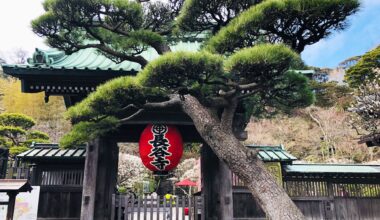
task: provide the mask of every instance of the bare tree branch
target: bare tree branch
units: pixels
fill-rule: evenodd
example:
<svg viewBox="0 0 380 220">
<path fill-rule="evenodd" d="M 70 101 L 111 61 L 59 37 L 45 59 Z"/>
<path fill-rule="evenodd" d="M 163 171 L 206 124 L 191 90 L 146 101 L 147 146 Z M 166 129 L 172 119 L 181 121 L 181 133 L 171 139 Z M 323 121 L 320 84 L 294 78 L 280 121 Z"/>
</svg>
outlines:
<svg viewBox="0 0 380 220">
<path fill-rule="evenodd" d="M 145 109 L 156 109 L 172 107 L 179 106 L 181 101 L 178 95 L 172 95 L 172 98 L 170 100 L 162 102 L 154 103 L 147 103 L 142 107 Z"/>
<path fill-rule="evenodd" d="M 144 110 L 145 109 L 140 109 L 136 111 L 136 112 L 129 116 L 120 120 L 121 125 L 122 124 L 126 122 L 131 120 L 141 114 Z"/>
</svg>

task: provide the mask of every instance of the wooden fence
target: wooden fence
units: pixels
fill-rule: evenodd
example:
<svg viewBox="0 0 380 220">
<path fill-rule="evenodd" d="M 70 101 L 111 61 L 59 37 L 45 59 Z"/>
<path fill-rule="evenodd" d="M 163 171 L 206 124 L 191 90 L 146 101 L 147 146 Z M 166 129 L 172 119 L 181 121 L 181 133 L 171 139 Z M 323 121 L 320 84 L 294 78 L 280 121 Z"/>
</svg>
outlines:
<svg viewBox="0 0 380 220">
<path fill-rule="evenodd" d="M 305 198 L 292 198 L 295 203 L 300 209 L 305 216 L 306 220 L 322 219 L 335 220 L 376 220 L 380 219 L 380 199 L 372 198 L 357 198 L 351 197 L 343 198 L 345 197 L 323 198 L 324 197 L 316 198 L 311 197 L 307 199 Z"/>
<path fill-rule="evenodd" d="M 380 198 L 380 183 L 375 184 L 373 183 L 338 183 L 327 181 L 310 181 L 301 180 L 297 181 L 284 181 L 283 185 L 286 191 L 290 197 L 346 197 L 369 198 Z"/>
<path fill-rule="evenodd" d="M 111 215 L 111 220 L 183 220 L 200 220 L 201 209 L 202 205 L 202 200 L 200 196 L 193 197 L 189 197 L 185 195 L 181 195 L 173 197 L 167 200 L 165 196 L 159 196 L 155 197 L 151 196 L 142 196 L 135 198 L 133 196 L 125 195 L 116 195 L 114 194 L 112 198 L 112 204 L 114 208 Z"/>
<path fill-rule="evenodd" d="M 65 168 L 67 169 L 45 169 L 41 171 L 40 184 L 40 185 L 45 186 L 43 185 L 54 186 L 82 186 L 83 182 L 83 177 L 84 173 L 83 169 L 71 169 Z"/>
</svg>

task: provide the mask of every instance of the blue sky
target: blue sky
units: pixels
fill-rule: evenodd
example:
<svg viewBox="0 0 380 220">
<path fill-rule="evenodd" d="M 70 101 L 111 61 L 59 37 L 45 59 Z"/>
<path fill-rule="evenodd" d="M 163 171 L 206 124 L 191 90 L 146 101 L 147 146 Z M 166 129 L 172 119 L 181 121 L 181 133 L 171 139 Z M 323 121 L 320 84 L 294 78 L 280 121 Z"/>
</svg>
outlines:
<svg viewBox="0 0 380 220">
<path fill-rule="evenodd" d="M 329 37 L 313 45 L 307 47 L 302 54 L 303 58 L 308 65 L 320 67 L 336 67 L 342 61 L 350 57 L 362 54 L 380 44 L 380 0 L 362 0 L 362 8 L 358 13 L 350 17 L 349 21 L 350 25 L 347 29 L 339 33 L 334 33 Z M 36 47 L 41 48 L 46 48 L 41 38 L 32 33 L 30 26 L 30 21 L 44 12 L 41 5 L 42 0 L 0 0 L 0 8 L 3 9 L 0 14 L 0 26 L 1 30 L 0 39 L 0 57 L 8 57 L 15 50 L 19 48 L 26 49 L 30 56 Z M 10 59 L 8 62 L 12 62 Z M 17 10 L 12 9 L 17 8 Z"/>
<path fill-rule="evenodd" d="M 313 45 L 307 47 L 302 54 L 302 57 L 308 65 L 320 67 L 336 67 L 342 61 L 353 56 L 360 55 L 380 44 L 380 0 L 362 0 L 361 10 L 356 14 L 349 18 L 349 22 L 350 26 L 346 29 L 338 33 L 334 33 L 329 37 Z"/>
</svg>

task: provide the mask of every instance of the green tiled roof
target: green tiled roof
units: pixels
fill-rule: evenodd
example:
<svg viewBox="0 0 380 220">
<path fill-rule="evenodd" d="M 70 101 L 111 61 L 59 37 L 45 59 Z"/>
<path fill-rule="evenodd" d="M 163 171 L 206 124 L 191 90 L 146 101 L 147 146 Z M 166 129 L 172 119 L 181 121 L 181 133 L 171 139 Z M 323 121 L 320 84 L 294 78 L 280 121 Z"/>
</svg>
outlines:
<svg viewBox="0 0 380 220">
<path fill-rule="evenodd" d="M 285 151 L 282 145 L 278 146 L 263 146 L 251 145 L 247 145 L 248 148 L 256 149 L 260 152 L 258 152 L 258 157 L 265 162 L 290 162 L 296 160 L 297 160 L 297 158 Z"/>
<path fill-rule="evenodd" d="M 47 69 L 52 70 L 56 69 L 75 70 L 96 70 L 130 71 L 135 72 L 140 70 L 141 68 L 139 64 L 134 62 L 126 61 L 119 63 L 117 63 L 108 58 L 94 48 L 90 48 L 86 49 L 83 49 L 70 55 L 67 55 L 63 52 L 52 49 L 50 50 L 43 50 L 37 49 L 32 58 L 28 59 L 28 64 L 22 65 L 3 65 L 6 72 L 10 69 L 36 69 L 40 70 Z M 173 51 L 195 51 L 200 50 L 201 42 L 193 41 L 184 42 L 184 40 L 170 46 Z M 159 54 L 154 49 L 150 48 L 141 54 L 146 60 L 150 61 L 159 57 Z"/>
<path fill-rule="evenodd" d="M 26 160 L 35 159 L 84 159 L 86 151 L 84 147 L 79 147 L 72 149 L 63 149 L 59 148 L 58 144 L 40 144 L 36 143 L 31 146 L 31 149 L 16 156 L 19 158 Z"/>
<path fill-rule="evenodd" d="M 315 74 L 315 70 L 294 70 L 295 72 L 306 75 L 311 75 Z"/>
<path fill-rule="evenodd" d="M 380 174 L 380 165 L 376 166 L 377 165 L 364 165 L 344 164 L 346 165 L 338 164 L 293 164 L 291 165 L 286 165 L 284 168 L 285 172 L 291 174 L 297 174 L 295 173 L 304 174 L 320 174 L 322 173 L 329 174 L 327 173 L 334 174 Z"/>
</svg>

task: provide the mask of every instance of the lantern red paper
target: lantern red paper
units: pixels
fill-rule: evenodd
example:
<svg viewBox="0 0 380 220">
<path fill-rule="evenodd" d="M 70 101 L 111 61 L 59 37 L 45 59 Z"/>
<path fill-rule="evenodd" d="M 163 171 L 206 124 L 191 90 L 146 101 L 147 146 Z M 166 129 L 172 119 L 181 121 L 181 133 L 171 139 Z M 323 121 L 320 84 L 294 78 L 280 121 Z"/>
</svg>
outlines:
<svg viewBox="0 0 380 220">
<path fill-rule="evenodd" d="M 140 157 L 144 165 L 150 170 L 157 172 L 166 172 L 171 170 L 175 168 L 179 163 L 183 153 L 183 143 L 181 134 L 175 126 L 170 125 L 154 124 L 156 125 L 149 124 L 143 131 L 140 138 L 139 145 L 139 149 Z"/>
</svg>

